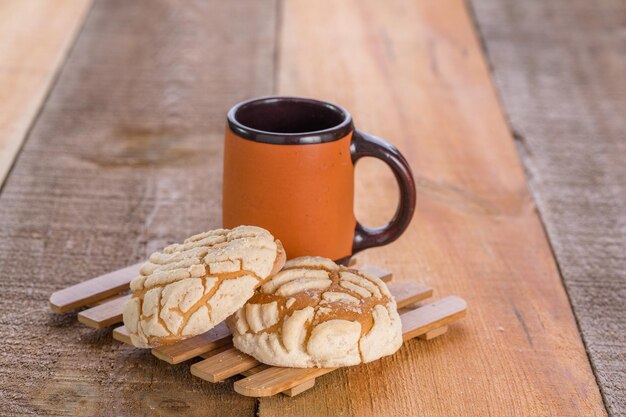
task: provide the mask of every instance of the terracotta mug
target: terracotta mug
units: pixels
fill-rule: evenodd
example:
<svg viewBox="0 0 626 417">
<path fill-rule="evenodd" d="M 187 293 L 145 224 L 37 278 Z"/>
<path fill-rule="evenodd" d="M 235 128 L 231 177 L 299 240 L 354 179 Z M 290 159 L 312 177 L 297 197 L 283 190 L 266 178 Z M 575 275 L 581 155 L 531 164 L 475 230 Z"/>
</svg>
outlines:
<svg viewBox="0 0 626 417">
<path fill-rule="evenodd" d="M 414 213 L 416 198 L 414 179 L 408 163 L 395 147 L 383 140 L 364 133 L 354 128 L 351 116 L 344 108 L 327 102 L 297 97 L 263 97 L 239 103 L 228 112 L 224 149 L 223 198 L 223 226 L 229 228 L 242 224 L 256 225 L 265 228 L 281 240 L 289 258 L 307 255 L 322 256 L 345 263 L 352 255 L 364 249 L 387 244 L 398 238 L 407 227 Z M 353 213 L 355 164 L 361 157 L 374 157 L 382 160 L 392 169 L 400 189 L 400 200 L 394 216 L 388 224 L 379 228 L 368 228 L 357 222 Z"/>
</svg>

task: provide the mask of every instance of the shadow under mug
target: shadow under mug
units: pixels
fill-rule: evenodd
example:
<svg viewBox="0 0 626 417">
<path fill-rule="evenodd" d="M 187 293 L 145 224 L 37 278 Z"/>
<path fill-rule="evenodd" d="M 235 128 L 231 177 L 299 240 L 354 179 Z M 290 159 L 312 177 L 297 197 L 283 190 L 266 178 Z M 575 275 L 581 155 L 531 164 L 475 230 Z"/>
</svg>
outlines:
<svg viewBox="0 0 626 417">
<path fill-rule="evenodd" d="M 408 226 L 414 213 L 416 198 L 414 179 L 408 163 L 395 147 L 383 140 L 364 133 L 354 128 L 351 116 L 344 108 L 327 102 L 297 97 L 262 97 L 239 103 L 228 112 L 224 146 L 223 185 L 223 224 L 227 229 L 243 224 L 260 226 L 268 230 L 277 238 L 281 240 L 289 258 L 301 256 L 323 256 L 344 263 L 354 254 L 364 249 L 387 244 L 398 238 Z M 400 190 L 400 200 L 394 216 L 388 224 L 379 228 L 368 228 L 357 222 L 353 213 L 354 197 L 354 166 L 361 157 L 373 157 L 384 161 L 393 171 Z"/>
</svg>

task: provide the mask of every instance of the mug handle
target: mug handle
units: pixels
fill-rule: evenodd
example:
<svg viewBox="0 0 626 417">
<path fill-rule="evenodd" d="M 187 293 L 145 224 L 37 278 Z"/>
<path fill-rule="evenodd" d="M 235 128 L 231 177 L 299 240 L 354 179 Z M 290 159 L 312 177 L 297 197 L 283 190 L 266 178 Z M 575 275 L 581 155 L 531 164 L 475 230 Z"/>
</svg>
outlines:
<svg viewBox="0 0 626 417">
<path fill-rule="evenodd" d="M 352 250 L 353 254 L 368 248 L 385 245 L 394 241 L 406 230 L 413 216 L 416 203 L 416 193 L 415 184 L 412 172 L 408 163 L 401 153 L 394 146 L 382 139 L 354 129 L 350 147 L 353 165 L 362 157 L 372 157 L 382 160 L 390 167 L 396 178 L 400 192 L 399 202 L 394 216 L 385 226 L 378 228 L 368 228 L 357 221 L 355 231 Z"/>
</svg>

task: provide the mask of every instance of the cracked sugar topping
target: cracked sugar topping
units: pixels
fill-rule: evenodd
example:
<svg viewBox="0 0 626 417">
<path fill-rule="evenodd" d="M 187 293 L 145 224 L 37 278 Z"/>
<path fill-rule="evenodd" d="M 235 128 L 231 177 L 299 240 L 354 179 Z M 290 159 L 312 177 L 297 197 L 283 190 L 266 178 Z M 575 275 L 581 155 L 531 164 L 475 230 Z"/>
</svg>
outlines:
<svg viewBox="0 0 626 417">
<path fill-rule="evenodd" d="M 339 266 L 327 259 L 318 257 L 303 257 L 288 261 L 282 270 L 262 285 L 244 307 L 227 321 L 232 331 L 234 346 L 268 365 L 296 367 L 327 367 L 348 366 L 371 361 L 393 353 L 398 350 L 402 343 L 401 324 L 395 302 L 385 283 L 377 277 L 360 271 Z"/>
<path fill-rule="evenodd" d="M 123 317 L 133 343 L 136 347 L 150 347 L 172 343 L 208 331 L 242 306 L 254 293 L 254 289 L 282 267 L 285 256 L 279 241 L 264 229 L 251 226 L 240 226 L 231 230 L 219 229 L 192 236 L 182 243 L 168 246 L 161 252 L 153 253 L 140 270 L 141 275 L 133 279 L 130 286 L 134 296 L 125 305 Z"/>
</svg>

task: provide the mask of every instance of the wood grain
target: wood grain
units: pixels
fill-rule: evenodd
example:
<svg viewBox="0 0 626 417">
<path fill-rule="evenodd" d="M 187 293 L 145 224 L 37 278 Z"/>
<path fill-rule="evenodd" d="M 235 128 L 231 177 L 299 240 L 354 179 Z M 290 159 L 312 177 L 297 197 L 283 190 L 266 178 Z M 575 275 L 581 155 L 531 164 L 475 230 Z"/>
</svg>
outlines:
<svg viewBox="0 0 626 417">
<path fill-rule="evenodd" d="M 448 296 L 444 298 L 425 305 L 414 310 L 401 313 L 403 338 L 405 342 L 419 336 L 430 335 L 427 339 L 431 339 L 444 333 L 436 331 L 442 328 L 446 328 L 449 324 L 458 320 L 466 315 L 467 309 L 467 303 L 462 299 L 456 296 Z"/>
<path fill-rule="evenodd" d="M 360 263 L 377 265 L 394 271 L 394 280 L 414 276 L 441 294 L 458 294 L 467 300 L 472 309 L 465 320 L 445 337 L 428 343 L 411 343 L 397 355 L 362 367 L 345 369 L 318 380 L 315 389 L 295 398 L 275 397 L 260 400 L 259 416 L 387 415 L 477 415 L 520 416 L 605 415 L 605 411 L 549 245 L 527 187 L 523 171 L 490 78 L 489 71 L 464 3 L 456 0 L 434 2 L 399 0 L 385 2 L 351 0 L 343 2 L 285 1 L 282 9 L 277 92 L 333 100 L 351 110 L 357 128 L 393 141 L 412 164 L 418 185 L 418 206 L 412 225 L 396 243 L 358 255 Z M 392 216 L 396 197 L 394 178 L 383 165 L 365 161 L 357 167 L 357 218 L 369 225 L 381 224 Z"/>
<path fill-rule="evenodd" d="M 52 311 L 58 313 L 62 313 L 97 302 L 129 289 L 130 281 L 139 274 L 139 269 L 143 263 L 138 263 L 122 269 L 107 273 L 95 278 L 89 279 L 55 292 L 51 295 L 49 300 Z"/>
<path fill-rule="evenodd" d="M 132 345 L 132 344 L 129 333 L 125 326 L 120 326 L 113 329 L 112 334 L 113 339 L 114 339 L 120 342 L 128 345 Z"/>
<path fill-rule="evenodd" d="M 626 156 L 626 81 L 626 58 L 624 32 L 626 25 L 626 3 L 618 0 L 596 2 L 557 0 L 526 2 L 491 0 L 472 0 L 476 17 L 521 157 L 529 177 L 530 185 L 553 248 L 609 413 L 615 416 L 626 416 Z"/>
<path fill-rule="evenodd" d="M 80 312 L 77 317 L 80 322 L 90 327 L 98 329 L 107 327 L 113 324 L 120 323 L 122 320 L 123 308 L 127 301 L 132 297 L 128 294 L 103 303 L 89 309 Z"/>
<path fill-rule="evenodd" d="M 6 415 L 96 416 L 142 415 L 148 412 L 154 415 L 223 416 L 253 416 L 256 401 L 242 398 L 225 384 L 208 384 L 190 375 L 188 365 L 169 366 L 151 355 L 112 340 L 110 330 L 92 330 L 77 322 L 75 314 L 53 315 L 47 304 L 50 293 L 81 281 L 145 259 L 152 252 L 195 233 L 220 226 L 221 153 L 225 113 L 232 104 L 249 97 L 272 93 L 274 60 L 275 8 L 274 1 L 204 2 L 96 0 L 73 49 L 20 154 L 0 196 L 0 310 L 3 353 L 0 357 L 0 395 Z"/>
<path fill-rule="evenodd" d="M 414 306 L 421 301 L 430 298 L 433 294 L 433 289 L 411 281 L 407 281 L 405 282 L 391 283 L 389 286 L 390 291 L 396 300 L 398 310 L 405 308 Z"/>
<path fill-rule="evenodd" d="M 250 376 L 258 373 L 270 368 L 270 365 L 261 364 L 253 368 L 246 370 L 241 373 L 244 376 Z"/>
<path fill-rule="evenodd" d="M 244 353 L 233 347 L 211 357 L 211 360 L 204 360 L 196 363 L 191 366 L 190 370 L 193 375 L 204 380 L 214 383 L 219 382 L 253 368 L 261 364 L 254 358 Z"/>
<path fill-rule="evenodd" d="M 25 138 L 37 115 L 70 48 L 90 6 L 92 0 L 5 0 L 0 3 L 0 92 L 0 187 L 1 187 Z"/>
<path fill-rule="evenodd" d="M 215 409 L 221 415 L 254 415 L 255 403 L 237 396 L 225 385 L 204 384 L 191 377 L 186 366 L 171 367 L 137 350 L 111 342 L 109 331 L 94 332 L 75 323 L 74 315 L 52 316 L 45 307 L 49 294 L 85 278 L 136 262 L 170 242 L 218 224 L 223 116 L 228 106 L 244 98 L 276 92 L 307 95 L 334 100 L 352 109 L 358 127 L 391 140 L 405 153 L 417 173 L 419 198 L 417 215 L 409 232 L 393 245 L 359 255 L 365 261 L 392 269 L 399 279 L 416 276 L 442 293 L 454 292 L 468 298 L 473 313 L 443 340 L 411 344 L 398 355 L 358 369 L 341 370 L 321 379 L 314 390 L 297 397 L 264 399 L 260 402 L 259 415 L 603 415 L 603 409 L 548 245 L 532 202 L 468 15 L 461 1 L 424 2 L 284 2 L 277 88 L 273 88 L 275 2 L 198 2 L 181 7 L 177 2 L 98 1 L 0 196 L 0 280 L 3 348 L 8 354 L 0 356 L 0 394 L 10 415 L 134 415 L 149 409 L 156 414 L 205 415 Z M 393 212 L 394 178 L 379 164 L 363 161 L 358 168 L 357 215 L 368 224 L 386 221 Z"/>
<path fill-rule="evenodd" d="M 316 379 L 311 379 L 299 385 L 284 391 L 281 393 L 286 395 L 289 397 L 293 397 L 302 393 L 314 387 L 316 382 Z"/>
</svg>

